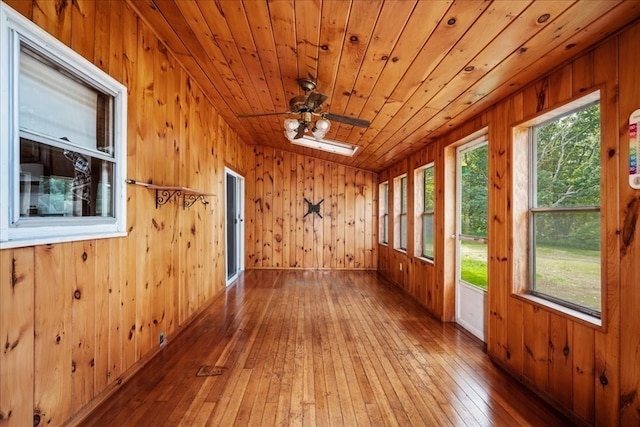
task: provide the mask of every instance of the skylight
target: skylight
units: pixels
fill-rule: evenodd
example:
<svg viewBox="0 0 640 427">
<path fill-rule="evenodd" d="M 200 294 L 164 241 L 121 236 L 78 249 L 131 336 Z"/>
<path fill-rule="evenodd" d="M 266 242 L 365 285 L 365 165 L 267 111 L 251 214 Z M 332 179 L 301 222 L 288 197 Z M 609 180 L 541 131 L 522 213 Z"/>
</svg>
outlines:
<svg viewBox="0 0 640 427">
<path fill-rule="evenodd" d="M 294 144 L 314 149 L 316 149 L 336 154 L 347 156 L 353 156 L 359 147 L 357 146 L 324 139 L 319 141 L 313 138 L 303 137 L 289 140 Z"/>
</svg>

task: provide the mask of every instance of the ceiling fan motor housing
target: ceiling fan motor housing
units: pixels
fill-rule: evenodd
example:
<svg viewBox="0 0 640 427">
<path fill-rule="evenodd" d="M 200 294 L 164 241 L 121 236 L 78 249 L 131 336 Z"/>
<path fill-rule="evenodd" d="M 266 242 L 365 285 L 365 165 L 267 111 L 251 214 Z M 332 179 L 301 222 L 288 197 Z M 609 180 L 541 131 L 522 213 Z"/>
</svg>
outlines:
<svg viewBox="0 0 640 427">
<path fill-rule="evenodd" d="M 307 97 L 304 95 L 300 95 L 294 97 L 290 99 L 289 104 L 289 111 L 294 112 L 303 112 L 307 110 L 306 101 Z"/>
<path fill-rule="evenodd" d="M 306 92 L 308 92 L 312 91 L 316 89 L 316 83 L 312 80 L 303 78 L 298 80 L 298 83 L 302 90 Z"/>
</svg>

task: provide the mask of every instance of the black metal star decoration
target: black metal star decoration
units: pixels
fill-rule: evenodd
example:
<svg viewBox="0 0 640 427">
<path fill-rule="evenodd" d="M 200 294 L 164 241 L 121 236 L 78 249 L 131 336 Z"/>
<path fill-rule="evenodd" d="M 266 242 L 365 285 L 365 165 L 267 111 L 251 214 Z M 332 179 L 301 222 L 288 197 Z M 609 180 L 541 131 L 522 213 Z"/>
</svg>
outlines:
<svg viewBox="0 0 640 427">
<path fill-rule="evenodd" d="M 324 199 L 322 199 L 316 204 L 314 204 L 306 198 L 304 199 L 308 206 L 308 210 L 305 214 L 303 218 L 313 213 L 317 214 L 320 218 L 323 218 L 320 212 L 320 206 L 322 203 Z"/>
</svg>

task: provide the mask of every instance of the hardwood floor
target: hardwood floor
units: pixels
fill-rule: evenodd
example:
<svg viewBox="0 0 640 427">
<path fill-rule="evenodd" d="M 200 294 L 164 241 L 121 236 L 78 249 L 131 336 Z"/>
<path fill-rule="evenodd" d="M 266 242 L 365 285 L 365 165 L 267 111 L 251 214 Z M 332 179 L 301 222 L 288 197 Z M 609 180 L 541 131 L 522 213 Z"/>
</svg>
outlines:
<svg viewBox="0 0 640 427">
<path fill-rule="evenodd" d="M 203 314 L 116 394 L 93 413 L 86 424 L 93 426 L 305 425 L 312 426 L 398 425 L 429 426 L 454 425 L 541 426 L 568 425 L 567 421 L 493 364 L 483 352 L 481 344 L 452 324 L 443 324 L 430 317 L 419 305 L 373 272 L 250 270 Z M 195 374 L 204 366 L 216 375 L 200 377 Z"/>
</svg>

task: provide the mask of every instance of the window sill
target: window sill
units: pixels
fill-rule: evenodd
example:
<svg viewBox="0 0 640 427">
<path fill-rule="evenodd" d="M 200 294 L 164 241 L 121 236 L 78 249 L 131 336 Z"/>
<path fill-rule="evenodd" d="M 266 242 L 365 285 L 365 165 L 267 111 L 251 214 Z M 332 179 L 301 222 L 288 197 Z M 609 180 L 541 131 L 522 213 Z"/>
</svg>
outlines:
<svg viewBox="0 0 640 427">
<path fill-rule="evenodd" d="M 388 247 L 389 246 L 388 242 L 378 242 L 379 245 L 382 246 Z"/>
<path fill-rule="evenodd" d="M 0 242 L 0 250 L 5 249 L 19 248 L 23 247 L 43 245 L 89 240 L 112 238 L 123 237 L 127 237 L 127 232 L 111 232 L 107 233 L 100 233 L 81 235 L 70 235 L 40 238 L 29 238 L 12 240 Z"/>
<path fill-rule="evenodd" d="M 415 258 L 425 264 L 435 265 L 435 263 L 433 259 L 428 258 L 420 256 L 416 256 Z"/>
<path fill-rule="evenodd" d="M 406 249 L 396 248 L 394 248 L 395 251 L 406 255 L 407 253 Z"/>
<path fill-rule="evenodd" d="M 589 327 L 602 331 L 604 331 L 603 320 L 564 306 L 530 294 L 512 294 L 512 296 L 523 301 L 533 305 L 547 310 L 573 321 L 576 321 Z"/>
</svg>

